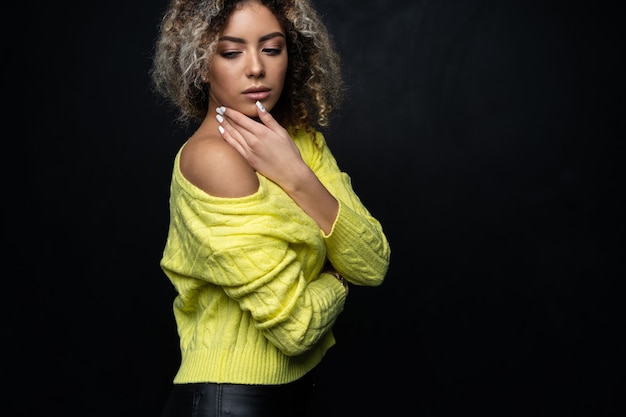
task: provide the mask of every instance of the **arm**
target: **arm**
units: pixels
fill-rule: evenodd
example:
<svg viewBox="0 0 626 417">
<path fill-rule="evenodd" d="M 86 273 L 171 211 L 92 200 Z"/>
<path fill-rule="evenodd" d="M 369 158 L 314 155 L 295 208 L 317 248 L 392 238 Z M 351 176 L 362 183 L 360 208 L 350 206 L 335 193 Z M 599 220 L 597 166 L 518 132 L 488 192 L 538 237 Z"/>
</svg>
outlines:
<svg viewBox="0 0 626 417">
<path fill-rule="evenodd" d="M 255 242 L 253 246 L 241 247 L 233 247 L 215 254 L 207 262 L 208 268 L 207 273 L 213 281 L 217 280 L 219 285 L 230 298 L 237 301 L 243 311 L 249 311 L 257 327 L 270 342 L 287 355 L 299 355 L 313 346 L 329 331 L 344 307 L 347 292 L 333 275 L 323 272 L 316 274 L 309 283 L 293 249 L 282 241 L 256 237 L 250 240 Z"/>
<path fill-rule="evenodd" d="M 326 238 L 328 257 L 334 268 L 350 282 L 359 285 L 376 286 L 382 283 L 388 269 L 390 250 L 388 242 L 380 224 L 369 212 L 353 190 L 349 176 L 340 170 L 321 133 L 317 132 L 317 144 L 308 135 L 299 135 L 293 139 L 267 112 L 257 111 L 262 123 L 257 122 L 231 109 L 227 109 L 222 123 L 224 139 L 244 157 L 253 168 L 282 187 L 303 210 L 316 221 Z M 302 157 L 303 149 L 306 162 Z"/>
<path fill-rule="evenodd" d="M 349 176 L 340 170 L 321 133 L 317 133 L 317 144 L 309 138 L 296 141 L 267 113 L 259 107 L 258 114 L 262 124 L 232 109 L 226 109 L 223 113 L 226 117 L 221 120 L 223 138 L 244 157 L 253 168 L 282 187 L 297 204 L 317 223 L 327 239 L 328 257 L 334 267 L 351 282 L 361 285 L 375 286 L 381 284 L 388 268 L 390 248 L 380 223 L 370 214 L 352 188 Z M 304 148 L 306 161 L 300 156 Z"/>
<path fill-rule="evenodd" d="M 382 284 L 388 268 L 390 257 L 390 247 L 380 222 L 370 213 L 352 187 L 351 179 L 347 173 L 341 171 L 322 134 L 317 132 L 316 141 L 311 141 L 308 136 L 299 134 L 294 137 L 297 145 L 305 157 L 306 162 L 316 174 L 320 180 L 340 203 L 339 211 L 331 232 L 324 235 L 328 258 L 336 270 L 340 273 L 350 282 L 357 285 L 376 286 Z"/>
</svg>

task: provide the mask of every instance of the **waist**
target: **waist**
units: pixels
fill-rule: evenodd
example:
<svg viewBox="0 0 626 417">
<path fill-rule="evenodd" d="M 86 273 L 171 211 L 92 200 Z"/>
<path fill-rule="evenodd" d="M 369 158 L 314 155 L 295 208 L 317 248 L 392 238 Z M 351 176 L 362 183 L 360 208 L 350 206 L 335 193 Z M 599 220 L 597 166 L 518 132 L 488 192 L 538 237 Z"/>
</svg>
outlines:
<svg viewBox="0 0 626 417">
<path fill-rule="evenodd" d="M 334 335 L 329 331 L 314 348 L 299 356 L 287 356 L 267 342 L 267 345 L 245 344 L 230 346 L 221 346 L 211 347 L 211 343 L 203 344 L 201 348 L 181 349 L 181 364 L 174 380 L 174 384 L 208 382 L 222 384 L 275 385 L 288 383 L 298 380 L 318 365 L 326 353 L 335 343 Z"/>
</svg>

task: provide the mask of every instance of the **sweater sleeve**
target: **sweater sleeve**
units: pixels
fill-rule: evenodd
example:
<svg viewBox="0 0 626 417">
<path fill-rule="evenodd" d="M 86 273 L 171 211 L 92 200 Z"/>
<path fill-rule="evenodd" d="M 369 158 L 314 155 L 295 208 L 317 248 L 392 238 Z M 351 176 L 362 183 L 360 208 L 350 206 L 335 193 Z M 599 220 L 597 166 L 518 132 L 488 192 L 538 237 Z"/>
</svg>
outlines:
<svg viewBox="0 0 626 417">
<path fill-rule="evenodd" d="M 262 238 L 252 246 L 242 246 L 214 253 L 207 262 L 209 275 L 216 277 L 239 277 L 238 282 L 231 282 L 227 279 L 219 283 L 227 295 L 238 302 L 242 309 L 250 312 L 258 328 L 270 342 L 285 354 L 291 356 L 303 353 L 316 344 L 321 337 L 329 331 L 343 308 L 346 298 L 346 293 L 343 287 L 333 276 L 326 273 L 320 273 L 309 283 L 292 249 L 280 242 Z"/>
<path fill-rule="evenodd" d="M 330 233 L 324 237 L 327 250 L 327 257 L 334 267 L 340 273 L 352 284 L 368 286 L 377 286 L 382 284 L 388 269 L 390 258 L 390 246 L 380 222 L 369 212 L 353 189 L 349 175 L 339 169 L 338 165 L 328 146 L 322 133 L 317 132 L 316 141 L 298 141 L 300 148 L 305 149 L 302 153 L 307 156 L 307 162 L 323 184 L 339 202 L 340 206 L 337 218 Z"/>
</svg>

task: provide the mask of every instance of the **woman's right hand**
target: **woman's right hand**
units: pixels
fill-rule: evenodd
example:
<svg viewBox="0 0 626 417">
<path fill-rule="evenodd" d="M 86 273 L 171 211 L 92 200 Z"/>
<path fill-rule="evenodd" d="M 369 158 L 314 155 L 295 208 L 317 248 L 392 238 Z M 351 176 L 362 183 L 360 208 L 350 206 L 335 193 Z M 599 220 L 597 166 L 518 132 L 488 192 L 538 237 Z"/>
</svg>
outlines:
<svg viewBox="0 0 626 417">
<path fill-rule="evenodd" d="M 308 168 L 302 159 L 299 151 L 289 134 L 258 101 L 257 110 L 260 122 L 253 119 L 231 108 L 218 107 L 217 119 L 220 125 L 220 132 L 224 140 L 240 153 L 253 169 L 285 188 L 289 188 L 290 184 L 296 179 L 301 177 L 301 172 Z"/>
</svg>

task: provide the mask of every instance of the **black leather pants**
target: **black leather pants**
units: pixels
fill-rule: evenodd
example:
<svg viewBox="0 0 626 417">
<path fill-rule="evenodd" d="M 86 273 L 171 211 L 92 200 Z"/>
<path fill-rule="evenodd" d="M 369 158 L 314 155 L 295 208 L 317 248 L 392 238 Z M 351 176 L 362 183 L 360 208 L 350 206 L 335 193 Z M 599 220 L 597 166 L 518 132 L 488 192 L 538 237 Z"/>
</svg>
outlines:
<svg viewBox="0 0 626 417">
<path fill-rule="evenodd" d="M 173 387 L 161 417 L 306 417 L 310 415 L 315 388 L 315 370 L 300 379 L 289 384 L 277 385 L 249 385 L 204 383 L 178 384 Z"/>
</svg>

